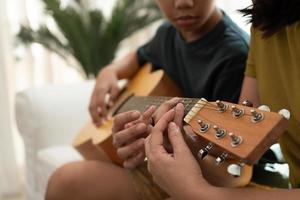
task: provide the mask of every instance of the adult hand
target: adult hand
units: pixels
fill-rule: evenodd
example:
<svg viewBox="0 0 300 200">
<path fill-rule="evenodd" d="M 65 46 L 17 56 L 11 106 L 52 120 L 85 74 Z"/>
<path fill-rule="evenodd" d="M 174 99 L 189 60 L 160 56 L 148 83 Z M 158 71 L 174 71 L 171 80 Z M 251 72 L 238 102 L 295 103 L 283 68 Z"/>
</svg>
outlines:
<svg viewBox="0 0 300 200">
<path fill-rule="evenodd" d="M 201 186 L 201 184 L 209 184 L 203 179 L 201 170 L 185 142 L 181 132 L 181 128 L 173 122 L 183 119 L 184 108 L 182 104 L 178 104 L 175 110 L 173 109 L 164 114 L 152 130 L 145 142 L 146 155 L 148 160 L 148 171 L 153 175 L 153 180 L 171 196 L 180 199 L 185 199 L 190 194 L 186 194 L 193 191 L 193 188 Z M 173 149 L 173 153 L 168 153 L 164 146 L 164 139 L 163 135 L 166 131 Z"/>
<path fill-rule="evenodd" d="M 109 66 L 104 68 L 103 68 L 98 75 L 96 81 L 94 89 L 90 100 L 89 109 L 90 114 L 92 118 L 93 123 L 97 126 L 101 125 L 103 123 L 107 116 L 107 107 L 113 105 L 120 91 L 117 84 L 118 82 L 117 74 L 114 68 Z M 105 98 L 108 93 L 109 97 L 108 104 L 105 100 Z"/>
<path fill-rule="evenodd" d="M 153 116 L 154 124 L 156 124 L 163 115 L 170 110 L 175 108 L 178 103 L 179 103 L 181 99 L 177 97 L 175 97 L 171 99 L 167 101 L 166 101 L 159 106 L 159 107 L 155 112 Z M 181 123 L 181 122 L 180 120 L 180 124 L 177 125 L 180 125 Z"/>
<path fill-rule="evenodd" d="M 153 106 L 148 109 L 143 115 L 137 111 L 131 111 L 119 114 L 114 118 L 113 129 L 113 144 L 117 149 L 117 153 L 120 158 L 124 160 L 123 165 L 126 168 L 134 168 L 143 162 L 145 158 L 144 141 L 148 135 L 150 131 L 152 126 L 150 124 L 157 122 L 162 115 L 171 109 L 173 109 L 180 100 L 179 98 L 173 98 L 165 102 L 157 109 Z M 178 119 L 176 124 L 181 125 L 183 119 Z M 165 144 L 165 148 L 171 149 L 169 144 L 167 141 Z"/>
<path fill-rule="evenodd" d="M 145 158 L 144 143 L 145 138 L 147 137 L 151 129 L 150 123 L 151 117 L 155 111 L 155 107 L 151 106 L 150 108 L 146 110 L 143 114 L 137 111 L 131 111 L 122 113 L 115 116 L 112 129 L 113 137 L 113 144 L 117 149 L 117 153 L 120 158 L 124 161 L 123 166 L 130 169 L 134 168 L 143 162 Z"/>
</svg>

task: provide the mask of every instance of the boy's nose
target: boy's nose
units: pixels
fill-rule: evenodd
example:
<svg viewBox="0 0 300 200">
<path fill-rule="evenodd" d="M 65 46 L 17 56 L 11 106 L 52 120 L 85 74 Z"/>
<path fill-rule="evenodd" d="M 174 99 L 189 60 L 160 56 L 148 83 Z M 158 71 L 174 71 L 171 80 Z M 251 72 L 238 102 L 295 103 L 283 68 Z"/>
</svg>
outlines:
<svg viewBox="0 0 300 200">
<path fill-rule="evenodd" d="M 194 6 L 194 0 L 174 0 L 174 4 L 175 8 L 180 9 L 190 8 Z"/>
</svg>

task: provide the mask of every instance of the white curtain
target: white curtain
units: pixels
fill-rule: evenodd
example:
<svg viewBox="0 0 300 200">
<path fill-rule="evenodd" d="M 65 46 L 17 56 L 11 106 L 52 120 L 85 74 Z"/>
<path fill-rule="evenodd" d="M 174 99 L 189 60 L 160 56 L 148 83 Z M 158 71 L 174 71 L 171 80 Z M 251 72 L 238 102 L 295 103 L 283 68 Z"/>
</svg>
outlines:
<svg viewBox="0 0 300 200">
<path fill-rule="evenodd" d="M 14 119 L 14 97 L 17 92 L 32 87 L 40 87 L 47 84 L 58 83 L 67 83 L 81 81 L 82 77 L 75 69 L 67 66 L 65 62 L 61 60 L 58 56 L 51 54 L 39 45 L 34 45 L 30 48 L 16 46 L 16 34 L 19 29 L 21 23 L 36 28 L 40 23 L 42 19 L 45 20 L 43 12 L 42 0 L 0 0 L 0 23 L 1 27 L 0 32 L 0 196 L 11 195 L 20 193 L 24 187 L 23 185 L 24 155 L 24 149 L 22 141 L 17 131 Z"/>
<path fill-rule="evenodd" d="M 252 4 L 252 0 L 217 0 L 217 2 L 218 6 L 224 10 L 237 24 L 247 32 L 249 33 L 250 31 L 250 24 L 247 24 L 246 21 L 248 21 L 244 18 L 242 16 L 238 11 L 238 10 L 246 7 Z"/>
<path fill-rule="evenodd" d="M 20 186 L 19 178 L 17 175 L 17 165 L 15 156 L 15 152 L 13 140 L 12 115 L 12 100 L 11 98 L 12 96 L 10 88 L 12 87 L 12 81 L 8 76 L 12 71 L 13 64 L 11 54 L 11 41 L 12 39 L 8 21 L 7 12 L 7 6 L 5 1 L 0 1 L 0 23 L 1 27 L 0 36 L 0 178 L 0 196 L 13 194 L 19 192 Z"/>
<path fill-rule="evenodd" d="M 23 181 L 24 177 L 24 149 L 22 141 L 17 131 L 14 119 L 14 96 L 19 91 L 33 87 L 41 87 L 48 84 L 62 84 L 78 82 L 83 80 L 82 75 L 73 67 L 68 66 L 60 57 L 46 50 L 41 46 L 36 44 L 28 48 L 21 46 L 16 46 L 16 35 L 20 27 L 20 24 L 29 25 L 33 28 L 37 28 L 42 22 L 46 22 L 51 27 L 53 31 L 56 31 L 52 20 L 46 17 L 44 14 L 43 4 L 41 0 L 0 0 L 0 23 L 1 27 L 0 32 L 0 196 L 16 194 L 24 189 Z M 108 1 L 104 0 L 91 1 L 89 0 L 81 0 L 91 7 L 99 7 L 104 8 L 104 14 L 108 16 L 115 0 Z M 65 4 L 72 0 L 60 0 Z"/>
</svg>

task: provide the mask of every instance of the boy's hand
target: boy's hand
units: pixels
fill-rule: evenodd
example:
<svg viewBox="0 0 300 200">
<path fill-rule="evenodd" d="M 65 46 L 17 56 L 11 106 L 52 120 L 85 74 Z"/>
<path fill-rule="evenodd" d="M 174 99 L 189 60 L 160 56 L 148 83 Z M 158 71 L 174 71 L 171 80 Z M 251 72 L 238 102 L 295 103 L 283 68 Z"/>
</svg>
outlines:
<svg viewBox="0 0 300 200">
<path fill-rule="evenodd" d="M 113 135 L 113 144 L 117 149 L 117 153 L 120 158 L 124 161 L 123 166 L 126 168 L 134 168 L 143 162 L 145 158 L 144 141 L 152 127 L 150 124 L 157 122 L 162 115 L 171 109 L 174 109 L 176 105 L 180 100 L 179 98 L 172 98 L 172 99 L 163 103 L 157 110 L 152 105 L 143 115 L 137 111 L 131 111 L 123 113 L 116 115 L 114 119 L 112 131 Z M 181 120 L 183 119 L 178 119 L 177 125 L 181 125 Z M 165 145 L 167 148 L 169 145 L 167 142 Z"/>
<path fill-rule="evenodd" d="M 92 118 L 93 123 L 97 126 L 100 126 L 106 118 L 107 116 L 107 108 L 108 106 L 112 106 L 114 102 L 119 94 L 120 91 L 118 87 L 118 80 L 117 75 L 115 71 L 112 67 L 104 67 L 100 72 L 97 77 L 95 86 L 90 100 L 89 109 L 90 114 Z M 108 105 L 105 101 L 105 97 L 108 93 L 109 94 L 109 98 Z"/>
</svg>

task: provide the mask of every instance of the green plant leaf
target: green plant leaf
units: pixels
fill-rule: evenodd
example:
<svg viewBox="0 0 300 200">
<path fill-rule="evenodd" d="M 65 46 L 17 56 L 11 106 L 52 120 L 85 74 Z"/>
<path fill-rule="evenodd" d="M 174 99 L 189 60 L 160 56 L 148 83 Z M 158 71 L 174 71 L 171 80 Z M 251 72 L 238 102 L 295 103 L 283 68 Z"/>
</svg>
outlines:
<svg viewBox="0 0 300 200">
<path fill-rule="evenodd" d="M 136 31 L 148 25 L 161 17 L 159 10 L 152 0 L 118 0 L 112 11 L 111 15 L 109 19 L 105 19 L 102 12 L 96 9 L 88 10 L 83 9 L 82 4 L 77 0 L 73 0 L 72 5 L 62 8 L 59 0 L 43 0 L 46 14 L 52 17 L 64 38 L 59 38 L 59 36 L 50 31 L 46 25 L 41 25 L 36 31 L 27 26 L 22 26 L 17 36 L 18 41 L 25 45 L 29 45 L 33 43 L 38 43 L 51 50 L 67 60 L 67 56 L 72 55 L 80 64 L 87 77 L 95 77 L 100 69 L 111 62 L 114 56 L 120 42 L 127 37 Z"/>
</svg>

